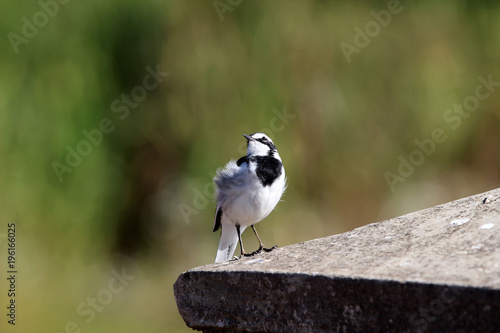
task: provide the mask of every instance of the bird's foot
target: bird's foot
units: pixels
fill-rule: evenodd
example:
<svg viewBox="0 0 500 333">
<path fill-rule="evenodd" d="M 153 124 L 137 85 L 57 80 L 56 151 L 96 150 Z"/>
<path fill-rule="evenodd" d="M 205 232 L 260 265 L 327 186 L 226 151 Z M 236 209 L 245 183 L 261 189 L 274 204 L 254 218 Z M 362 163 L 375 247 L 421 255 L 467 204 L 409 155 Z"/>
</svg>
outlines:
<svg viewBox="0 0 500 333">
<path fill-rule="evenodd" d="M 261 245 L 256 251 L 249 253 L 244 253 L 243 255 L 248 257 L 253 256 L 262 252 L 263 251 L 267 252 L 271 252 L 274 249 L 278 247 L 277 245 L 270 248 L 266 248 Z"/>
<path fill-rule="evenodd" d="M 260 253 L 263 250 L 265 250 L 261 244 L 257 250 L 248 254 L 245 255 L 248 256 L 253 256 Z"/>
<path fill-rule="evenodd" d="M 276 245 L 270 248 L 261 248 L 266 252 L 270 252 L 276 248 L 280 246 Z"/>
</svg>

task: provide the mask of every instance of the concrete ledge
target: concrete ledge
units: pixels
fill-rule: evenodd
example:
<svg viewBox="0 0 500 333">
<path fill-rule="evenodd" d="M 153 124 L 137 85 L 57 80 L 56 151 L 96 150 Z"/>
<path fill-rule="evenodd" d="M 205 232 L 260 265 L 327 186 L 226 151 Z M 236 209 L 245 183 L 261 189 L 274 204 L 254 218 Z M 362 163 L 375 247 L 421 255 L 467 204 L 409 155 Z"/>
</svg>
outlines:
<svg viewBox="0 0 500 333">
<path fill-rule="evenodd" d="M 500 189 L 488 192 L 378 223 L 371 224 L 343 234 L 331 236 L 285 247 L 250 258 L 199 267 L 181 274 L 174 286 L 174 292 L 180 313 L 189 327 L 206 332 L 451 332 L 496 332 L 500 327 Z"/>
</svg>

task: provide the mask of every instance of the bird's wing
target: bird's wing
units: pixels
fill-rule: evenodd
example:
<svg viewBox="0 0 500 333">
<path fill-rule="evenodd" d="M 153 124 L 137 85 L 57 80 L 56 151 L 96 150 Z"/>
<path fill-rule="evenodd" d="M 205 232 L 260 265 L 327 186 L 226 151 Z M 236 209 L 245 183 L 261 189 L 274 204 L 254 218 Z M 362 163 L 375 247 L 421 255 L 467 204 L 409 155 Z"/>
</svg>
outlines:
<svg viewBox="0 0 500 333">
<path fill-rule="evenodd" d="M 236 163 L 233 159 L 223 168 L 217 170 L 216 174 L 213 180 L 216 188 L 217 204 L 225 211 L 228 206 L 237 198 L 241 197 L 244 192 L 248 190 L 248 186 L 253 181 L 251 177 L 249 177 L 248 160 L 241 157 Z M 219 210 L 217 207 L 214 225 L 214 230 L 217 230 L 217 217 Z M 220 223 L 222 221 L 222 217 L 219 220 Z"/>
<path fill-rule="evenodd" d="M 248 165 L 247 161 L 241 162 L 241 158 L 239 166 L 233 159 L 223 168 L 218 170 L 213 180 L 216 186 L 217 198 L 218 205 L 223 207 L 234 198 L 240 197 L 246 186 L 250 182 L 250 178 L 248 176 Z"/>
<path fill-rule="evenodd" d="M 246 161 L 248 164 L 249 158 L 248 156 L 244 156 L 239 159 L 238 160 L 236 163 L 238 167 L 242 165 L 241 164 L 245 163 Z"/>
<path fill-rule="evenodd" d="M 226 193 L 231 185 L 230 184 L 234 182 L 235 175 L 239 172 L 241 163 L 237 164 L 234 160 L 230 160 L 224 168 L 218 169 L 215 176 L 213 180 L 216 186 L 217 198 L 218 204 L 216 210 L 214 221 L 213 232 L 217 231 L 220 227 L 222 218 L 223 208 L 222 204 L 220 199 L 221 193 Z"/>
</svg>

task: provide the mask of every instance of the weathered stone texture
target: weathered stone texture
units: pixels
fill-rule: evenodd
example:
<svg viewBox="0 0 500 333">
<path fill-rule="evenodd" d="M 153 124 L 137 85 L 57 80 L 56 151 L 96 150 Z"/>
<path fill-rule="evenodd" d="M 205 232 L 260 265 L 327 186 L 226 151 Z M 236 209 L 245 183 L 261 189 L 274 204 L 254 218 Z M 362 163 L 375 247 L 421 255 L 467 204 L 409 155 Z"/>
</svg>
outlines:
<svg viewBox="0 0 500 333">
<path fill-rule="evenodd" d="M 198 267 L 182 274 L 173 287 L 180 313 L 189 327 L 209 332 L 462 332 L 500 332 L 500 189 L 491 191 L 385 221 L 364 226 L 346 233 L 313 240 L 281 248 L 249 258 Z"/>
</svg>

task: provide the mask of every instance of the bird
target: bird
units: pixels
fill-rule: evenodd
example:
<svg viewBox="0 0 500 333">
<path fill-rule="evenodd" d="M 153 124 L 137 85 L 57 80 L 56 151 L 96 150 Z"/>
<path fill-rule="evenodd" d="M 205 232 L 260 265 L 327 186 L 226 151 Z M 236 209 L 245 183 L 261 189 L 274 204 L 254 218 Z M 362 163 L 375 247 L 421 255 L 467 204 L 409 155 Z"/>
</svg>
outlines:
<svg viewBox="0 0 500 333">
<path fill-rule="evenodd" d="M 230 160 L 224 168 L 218 168 L 213 180 L 215 186 L 217 202 L 213 231 L 214 232 L 221 228 L 221 235 L 215 262 L 222 262 L 232 259 L 238 242 L 240 246 L 241 253 L 240 257 L 255 255 L 263 250 L 268 252 L 277 247 L 265 248 L 255 228 L 255 224 L 266 218 L 277 205 L 286 189 L 287 181 L 282 160 L 272 140 L 266 134 L 258 132 L 250 135 L 243 134 L 247 141 L 247 155 L 236 160 Z M 259 249 L 251 253 L 246 253 L 243 246 L 241 235 L 245 229 L 251 227 L 259 243 Z"/>
</svg>

